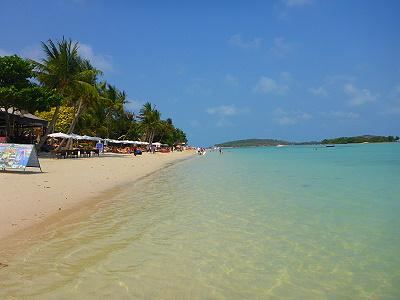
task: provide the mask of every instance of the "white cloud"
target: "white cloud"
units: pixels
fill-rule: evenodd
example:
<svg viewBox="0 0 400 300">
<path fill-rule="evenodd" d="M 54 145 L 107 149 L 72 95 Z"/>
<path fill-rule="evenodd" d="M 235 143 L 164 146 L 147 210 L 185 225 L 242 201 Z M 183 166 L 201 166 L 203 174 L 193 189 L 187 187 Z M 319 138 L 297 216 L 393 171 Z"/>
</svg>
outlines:
<svg viewBox="0 0 400 300">
<path fill-rule="evenodd" d="M 400 84 L 399 84 L 395 86 L 389 94 L 387 104 L 386 102 L 386 107 L 383 111 L 382 113 L 385 115 L 400 115 Z"/>
<path fill-rule="evenodd" d="M 238 112 L 237 108 L 235 106 L 231 105 L 220 105 L 222 106 L 215 107 L 211 107 L 206 110 L 207 113 L 209 114 L 213 114 L 223 116 L 233 116 L 237 114 Z"/>
<path fill-rule="evenodd" d="M 233 126 L 233 124 L 230 119 L 234 116 L 242 114 L 245 114 L 250 112 L 249 108 L 237 108 L 236 106 L 232 105 L 220 105 L 222 106 L 211 107 L 205 110 L 209 115 L 213 115 L 217 116 L 216 127 L 228 127 Z"/>
<path fill-rule="evenodd" d="M 79 47 L 78 51 L 82 57 L 83 57 L 87 59 L 97 68 L 98 68 L 103 71 L 111 71 L 113 70 L 112 57 L 109 55 L 98 54 L 94 52 L 93 48 L 89 45 L 83 43 L 79 43 Z"/>
<path fill-rule="evenodd" d="M 246 49 L 253 48 L 259 48 L 261 45 L 262 39 L 257 37 L 254 37 L 253 39 L 246 41 L 244 40 L 240 34 L 236 34 L 231 37 L 229 41 L 231 44 L 237 47 Z"/>
<path fill-rule="evenodd" d="M 41 45 L 34 45 L 32 46 L 28 46 L 22 49 L 21 52 L 21 56 L 23 56 L 23 57 L 37 61 L 41 61 L 44 55 L 44 53 L 40 46 Z"/>
<path fill-rule="evenodd" d="M 8 51 L 0 48 L 0 56 L 7 56 L 11 55 Z"/>
<path fill-rule="evenodd" d="M 132 112 L 135 111 L 139 111 L 145 103 L 145 102 L 140 101 L 136 100 L 127 100 L 127 101 L 124 106 L 125 106 L 125 109 Z"/>
<path fill-rule="evenodd" d="M 225 84 L 231 87 L 235 87 L 239 86 L 239 82 L 238 78 L 230 74 L 227 74 L 224 79 Z"/>
<path fill-rule="evenodd" d="M 360 106 L 364 104 L 374 102 L 378 97 L 379 96 L 373 94 L 370 90 L 366 89 L 359 89 L 352 84 L 345 84 L 344 87 L 344 92 L 348 95 L 350 96 L 349 106 Z"/>
<path fill-rule="evenodd" d="M 290 7 L 299 7 L 308 5 L 312 4 L 313 0 L 282 0 L 282 2 L 285 6 Z"/>
<path fill-rule="evenodd" d="M 338 90 L 338 87 L 346 83 L 350 83 L 355 81 L 356 78 L 352 76 L 346 75 L 326 75 L 324 79 L 322 84 L 320 86 L 316 87 L 309 88 L 308 91 L 314 95 L 320 97 L 324 97 L 329 95 L 332 90 Z"/>
<path fill-rule="evenodd" d="M 289 87 L 285 84 L 278 83 L 277 81 L 271 78 L 264 76 L 262 76 L 257 83 L 253 88 L 253 92 L 264 94 L 268 94 L 269 93 L 273 94 L 282 95 L 286 93 L 289 89 Z"/>
<path fill-rule="evenodd" d="M 233 123 L 230 121 L 224 118 L 222 118 L 218 120 L 215 125 L 217 126 L 215 127 L 229 127 L 233 126 Z"/>
<path fill-rule="evenodd" d="M 344 111 L 331 111 L 327 114 L 330 116 L 334 118 L 345 119 L 355 119 L 359 117 L 359 115 L 360 114 L 349 111 L 350 112 Z"/>
<path fill-rule="evenodd" d="M 190 122 L 190 126 L 194 127 L 197 128 L 195 127 L 200 127 L 201 124 L 200 123 L 198 120 L 191 120 Z"/>
<path fill-rule="evenodd" d="M 319 86 L 321 87 L 314 88 L 310 88 L 309 91 L 316 96 L 327 96 L 328 94 L 328 93 L 325 87 L 323 86 Z"/>
<path fill-rule="evenodd" d="M 206 95 L 210 95 L 212 91 L 208 85 L 208 81 L 202 78 L 193 78 L 195 79 L 191 79 L 185 89 L 185 93 L 186 93 L 190 95 L 201 95 L 205 96 Z"/>
<path fill-rule="evenodd" d="M 383 114 L 386 115 L 400 115 L 400 105 L 399 103 L 396 107 L 396 105 L 389 107 L 383 111 Z"/>
<path fill-rule="evenodd" d="M 306 112 L 298 111 L 286 111 L 281 108 L 277 108 L 274 112 L 275 117 L 275 121 L 279 124 L 284 126 L 287 125 L 294 125 L 304 121 L 306 121 L 312 118 L 312 115 Z"/>
<path fill-rule="evenodd" d="M 292 53 L 294 48 L 293 44 L 292 44 L 288 42 L 282 37 L 278 37 L 273 40 L 273 42 L 272 46 L 269 50 L 271 53 L 278 57 L 283 58 L 288 56 Z"/>
</svg>

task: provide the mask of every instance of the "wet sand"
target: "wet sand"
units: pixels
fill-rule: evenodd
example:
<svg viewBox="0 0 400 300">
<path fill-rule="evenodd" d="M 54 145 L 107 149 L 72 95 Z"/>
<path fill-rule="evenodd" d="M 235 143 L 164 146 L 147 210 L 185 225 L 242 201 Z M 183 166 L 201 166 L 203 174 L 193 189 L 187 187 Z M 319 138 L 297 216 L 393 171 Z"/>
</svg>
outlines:
<svg viewBox="0 0 400 300">
<path fill-rule="evenodd" d="M 102 195 L 127 184 L 133 183 L 140 178 L 153 173 L 169 165 L 195 155 L 190 151 L 165 154 L 160 153 L 154 154 L 145 154 L 141 156 L 109 154 L 99 157 L 72 159 L 58 159 L 41 158 L 42 174 L 35 169 L 25 172 L 12 171 L 0 172 L 0 240 L 18 232 L 41 223 L 49 219 L 62 218 L 66 211 L 77 210 L 93 201 L 98 200 Z"/>
</svg>

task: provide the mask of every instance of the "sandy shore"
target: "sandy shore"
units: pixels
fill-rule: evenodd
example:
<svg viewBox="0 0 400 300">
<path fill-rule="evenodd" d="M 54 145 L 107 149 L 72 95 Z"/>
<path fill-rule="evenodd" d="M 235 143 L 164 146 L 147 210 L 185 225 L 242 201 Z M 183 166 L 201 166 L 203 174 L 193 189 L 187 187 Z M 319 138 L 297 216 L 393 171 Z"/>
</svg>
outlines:
<svg viewBox="0 0 400 300">
<path fill-rule="evenodd" d="M 185 152 L 175 152 L 167 154 L 145 154 L 141 156 L 125 155 L 105 155 L 100 157 L 73 159 L 52 159 L 44 158 L 40 160 L 44 173 L 32 172 L 0 172 L 0 239 L 37 224 L 62 211 L 77 208 L 81 204 L 97 197 L 108 190 L 130 183 L 180 160 L 193 156 L 193 152 L 187 151 Z"/>
</svg>

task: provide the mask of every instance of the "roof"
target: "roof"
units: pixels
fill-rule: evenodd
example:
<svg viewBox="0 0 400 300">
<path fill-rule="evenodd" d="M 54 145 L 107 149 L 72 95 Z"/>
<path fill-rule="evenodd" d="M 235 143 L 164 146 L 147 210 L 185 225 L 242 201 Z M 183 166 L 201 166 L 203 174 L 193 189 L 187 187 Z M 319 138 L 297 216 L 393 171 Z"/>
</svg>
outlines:
<svg viewBox="0 0 400 300">
<path fill-rule="evenodd" d="M 49 122 L 36 116 L 28 112 L 21 111 L 17 110 L 13 112 L 13 108 L 9 108 L 7 111 L 8 114 L 13 114 L 13 115 L 18 117 L 17 122 L 23 125 L 31 126 L 33 127 L 38 126 L 42 126 L 46 127 L 48 123 Z M 5 119 L 4 114 L 5 116 L 5 110 L 4 108 L 0 108 L 0 119 Z"/>
</svg>

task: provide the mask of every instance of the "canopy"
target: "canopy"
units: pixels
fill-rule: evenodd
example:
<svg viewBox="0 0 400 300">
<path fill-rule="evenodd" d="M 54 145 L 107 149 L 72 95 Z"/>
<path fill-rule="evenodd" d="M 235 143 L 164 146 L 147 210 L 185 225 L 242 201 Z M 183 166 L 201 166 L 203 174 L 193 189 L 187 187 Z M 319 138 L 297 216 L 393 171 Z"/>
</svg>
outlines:
<svg viewBox="0 0 400 300">
<path fill-rule="evenodd" d="M 77 140 L 82 140 L 82 136 L 75 134 L 70 134 L 70 136 L 69 134 L 70 138 Z"/>
<path fill-rule="evenodd" d="M 83 140 L 96 141 L 98 142 L 102 140 L 102 138 L 89 136 L 85 135 L 80 138 Z"/>
<path fill-rule="evenodd" d="M 71 138 L 77 140 L 82 140 L 97 141 L 97 142 L 102 140 L 102 138 L 89 136 L 85 135 L 81 136 L 76 134 L 70 134 L 70 135 L 60 132 L 56 133 L 53 133 L 48 135 L 49 137 L 54 138 L 62 138 L 69 139 Z"/>
<path fill-rule="evenodd" d="M 151 144 L 157 147 L 160 147 L 162 144 L 158 142 L 156 142 L 154 143 Z"/>
<path fill-rule="evenodd" d="M 70 138 L 70 135 L 65 134 L 61 132 L 57 132 L 59 133 L 53 133 L 48 135 L 49 137 L 54 138 Z"/>
</svg>

